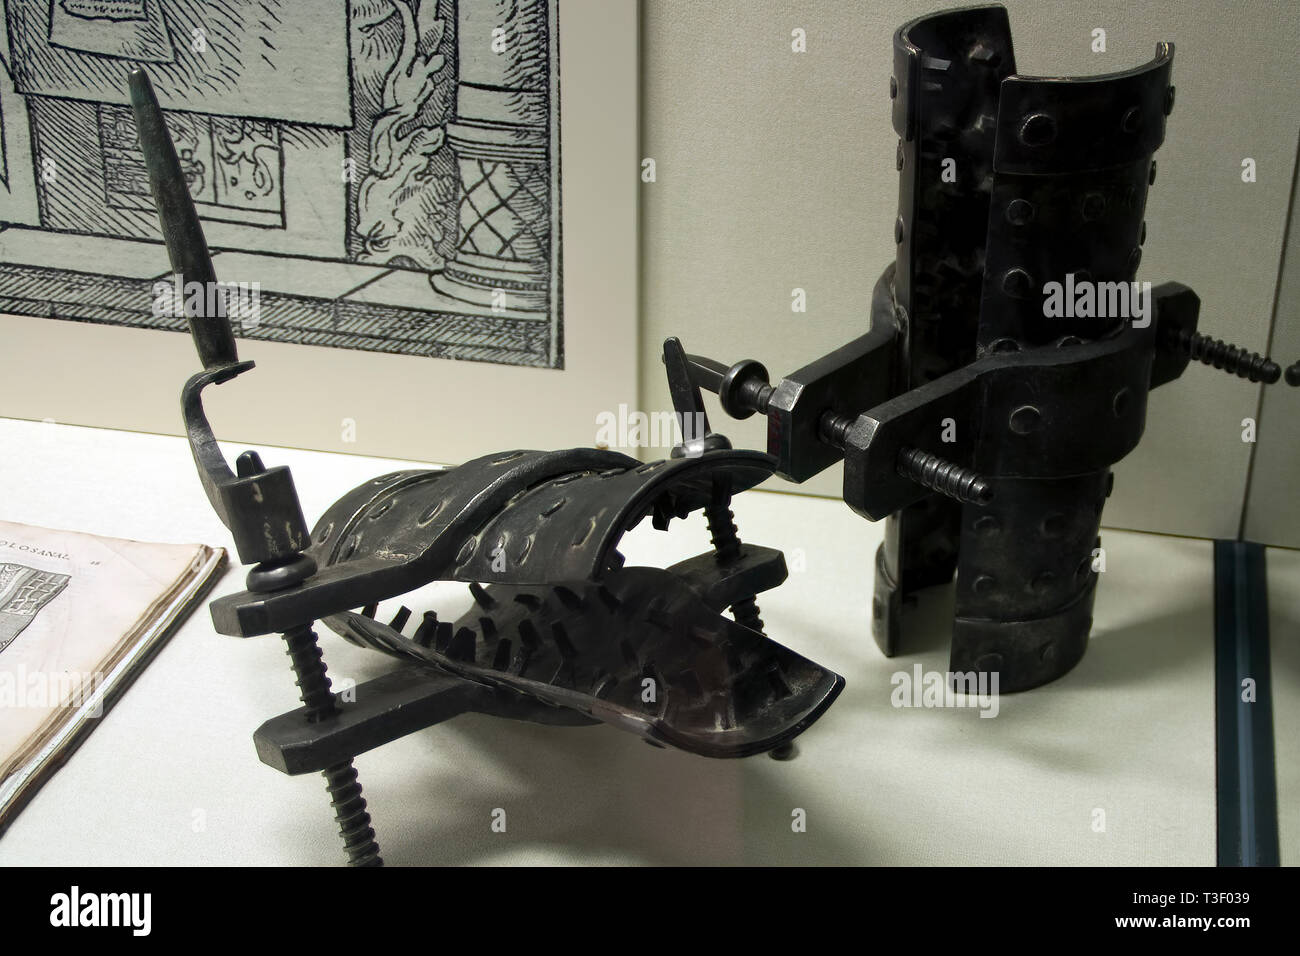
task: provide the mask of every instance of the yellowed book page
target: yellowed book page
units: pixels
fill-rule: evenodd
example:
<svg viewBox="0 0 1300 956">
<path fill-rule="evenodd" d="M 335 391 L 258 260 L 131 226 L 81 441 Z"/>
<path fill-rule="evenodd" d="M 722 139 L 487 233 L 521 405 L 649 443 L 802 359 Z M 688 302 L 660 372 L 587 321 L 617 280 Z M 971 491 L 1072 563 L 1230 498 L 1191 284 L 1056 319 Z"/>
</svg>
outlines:
<svg viewBox="0 0 1300 956">
<path fill-rule="evenodd" d="M 105 676 L 106 666 L 124 640 L 196 561 L 201 563 L 205 550 L 201 545 L 144 543 L 0 522 L 0 778 L 10 771 L 11 758 L 61 709 L 74 709 L 92 693 Z"/>
</svg>

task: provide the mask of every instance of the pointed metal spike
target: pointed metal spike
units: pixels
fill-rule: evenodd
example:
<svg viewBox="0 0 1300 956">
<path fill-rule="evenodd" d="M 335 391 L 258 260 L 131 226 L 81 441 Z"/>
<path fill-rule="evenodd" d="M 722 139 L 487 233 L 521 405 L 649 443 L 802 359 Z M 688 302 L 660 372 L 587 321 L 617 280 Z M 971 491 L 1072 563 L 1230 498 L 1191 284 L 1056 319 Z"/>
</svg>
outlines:
<svg viewBox="0 0 1300 956">
<path fill-rule="evenodd" d="M 461 627 L 454 635 L 448 645 L 446 655 L 453 660 L 464 662 L 471 662 L 475 659 L 476 645 L 476 633 L 468 627 Z"/>
<path fill-rule="evenodd" d="M 432 611 L 426 611 L 423 616 L 423 620 L 417 628 L 412 638 L 415 643 L 422 647 L 429 647 L 433 640 L 439 623 L 436 613 Z"/>
<path fill-rule="evenodd" d="M 377 604 L 372 603 L 365 606 L 360 612 L 362 616 L 372 619 L 374 618 L 377 612 Z"/>
<path fill-rule="evenodd" d="M 518 676 L 523 676 L 533 656 L 533 650 L 530 648 L 521 644 L 513 659 L 510 664 L 510 671 Z"/>
<path fill-rule="evenodd" d="M 479 606 L 486 610 L 491 610 L 496 606 L 496 602 L 479 583 L 474 582 L 469 584 L 469 589 L 474 599 Z"/>
<path fill-rule="evenodd" d="M 542 606 L 543 602 L 541 598 L 534 594 L 522 592 L 515 594 L 513 600 L 530 610 L 537 610 Z"/>
<path fill-rule="evenodd" d="M 389 623 L 389 626 L 400 633 L 402 632 L 409 619 L 412 611 L 406 606 L 401 606 Z"/>
<path fill-rule="evenodd" d="M 451 622 L 439 621 L 436 626 L 434 636 L 434 647 L 440 651 L 445 651 L 450 644 L 452 638 L 454 633 L 454 626 Z"/>
<path fill-rule="evenodd" d="M 525 619 L 518 622 L 517 629 L 524 647 L 531 649 L 535 648 L 540 644 L 541 638 L 536 626 L 531 620 Z"/>
<path fill-rule="evenodd" d="M 512 645 L 510 640 L 506 638 L 502 638 L 497 643 L 494 652 L 492 667 L 495 670 L 501 671 L 506 670 L 510 662 L 512 654 Z"/>
<path fill-rule="evenodd" d="M 552 638 L 561 655 L 567 660 L 571 659 L 576 656 L 576 650 L 573 645 L 568 636 L 567 630 L 561 622 L 557 621 L 552 623 Z"/>
<path fill-rule="evenodd" d="M 582 598 L 577 593 L 567 586 L 559 585 L 554 587 L 553 592 L 559 601 L 567 608 L 574 611 L 582 609 L 584 603 Z"/>
</svg>

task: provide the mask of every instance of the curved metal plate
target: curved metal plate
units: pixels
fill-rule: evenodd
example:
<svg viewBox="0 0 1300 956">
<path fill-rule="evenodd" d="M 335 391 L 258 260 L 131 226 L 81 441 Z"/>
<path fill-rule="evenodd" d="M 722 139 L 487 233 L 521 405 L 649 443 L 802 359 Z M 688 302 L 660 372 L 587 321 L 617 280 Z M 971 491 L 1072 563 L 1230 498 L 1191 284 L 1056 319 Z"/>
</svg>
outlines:
<svg viewBox="0 0 1300 956">
<path fill-rule="evenodd" d="M 366 616 L 348 612 L 325 622 L 351 640 L 483 683 L 509 689 L 547 705 L 586 714 L 654 742 L 709 757 L 741 757 L 770 750 L 794 738 L 827 711 L 843 687 L 843 678 L 756 632 L 727 619 L 708 607 L 686 581 L 671 571 L 636 566 L 608 574 L 603 584 L 579 583 L 549 587 L 490 586 L 476 593 L 477 605 L 456 622 L 421 626 L 414 640 Z"/>
</svg>

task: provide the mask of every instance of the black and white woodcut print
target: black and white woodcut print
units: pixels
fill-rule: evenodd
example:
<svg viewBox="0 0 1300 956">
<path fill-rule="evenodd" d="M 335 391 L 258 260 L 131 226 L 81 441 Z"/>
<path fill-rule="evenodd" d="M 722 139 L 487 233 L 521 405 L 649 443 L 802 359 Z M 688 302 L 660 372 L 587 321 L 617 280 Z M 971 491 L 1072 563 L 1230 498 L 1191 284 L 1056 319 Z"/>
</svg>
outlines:
<svg viewBox="0 0 1300 956">
<path fill-rule="evenodd" d="M 14 563 L 0 563 L 0 651 L 4 650 L 35 618 L 38 613 L 66 587 L 70 580 L 70 575 L 46 571 Z"/>
<path fill-rule="evenodd" d="M 126 92 L 127 72 L 142 65 L 151 75 L 201 217 L 233 328 L 243 338 L 563 369 L 559 197 L 557 0 L 37 0 L 2 0 L 6 35 L 0 55 L 0 312 L 180 331 L 186 326 L 166 258 Z"/>
</svg>

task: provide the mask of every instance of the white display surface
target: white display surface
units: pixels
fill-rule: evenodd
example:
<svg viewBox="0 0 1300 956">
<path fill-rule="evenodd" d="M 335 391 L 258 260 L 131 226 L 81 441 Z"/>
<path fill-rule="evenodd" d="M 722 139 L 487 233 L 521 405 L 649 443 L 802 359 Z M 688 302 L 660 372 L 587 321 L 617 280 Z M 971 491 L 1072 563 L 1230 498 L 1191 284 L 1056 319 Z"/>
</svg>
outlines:
<svg viewBox="0 0 1300 956">
<path fill-rule="evenodd" d="M 831 710 L 800 739 L 795 760 L 716 761 L 652 747 L 610 727 L 550 728 L 468 714 L 358 757 L 357 764 L 384 858 L 390 864 L 552 863 L 749 864 L 1200 864 L 1215 863 L 1212 555 L 1209 541 L 1104 530 L 1108 569 L 1101 579 L 1092 644 L 1078 668 L 1046 688 L 1000 698 L 997 717 L 981 718 L 977 709 L 894 708 L 892 674 L 947 669 L 944 601 L 924 600 L 917 612 L 933 624 L 913 654 L 886 660 L 869 636 L 871 559 L 884 528 L 855 517 L 841 501 L 754 491 L 733 504 L 742 538 L 784 550 L 794 571 L 785 585 L 759 598 L 769 635 L 846 677 L 847 687 Z M 282 642 L 273 636 L 244 640 L 218 635 L 202 610 L 189 620 L 62 770 L 43 788 L 0 841 L 0 864 L 336 865 L 345 860 L 321 776 L 286 777 L 258 762 L 250 737 L 259 724 L 299 703 Z M 234 546 L 204 497 L 185 442 L 180 438 L 0 419 L 0 519 L 138 539 Z M 336 454 L 261 447 L 266 465 L 291 465 L 309 522 L 345 490 L 405 463 Z M 629 537 L 628 563 L 667 562 L 708 547 L 698 514 L 665 536 L 645 526 Z M 395 666 L 380 653 L 355 647 L 321 629 L 330 676 L 365 681 Z M 236 567 L 217 584 L 213 597 L 243 589 L 243 571 Z M 492 832 L 493 810 L 505 809 L 506 833 Z M 792 832 L 794 810 L 806 811 L 806 832 Z"/>
</svg>

